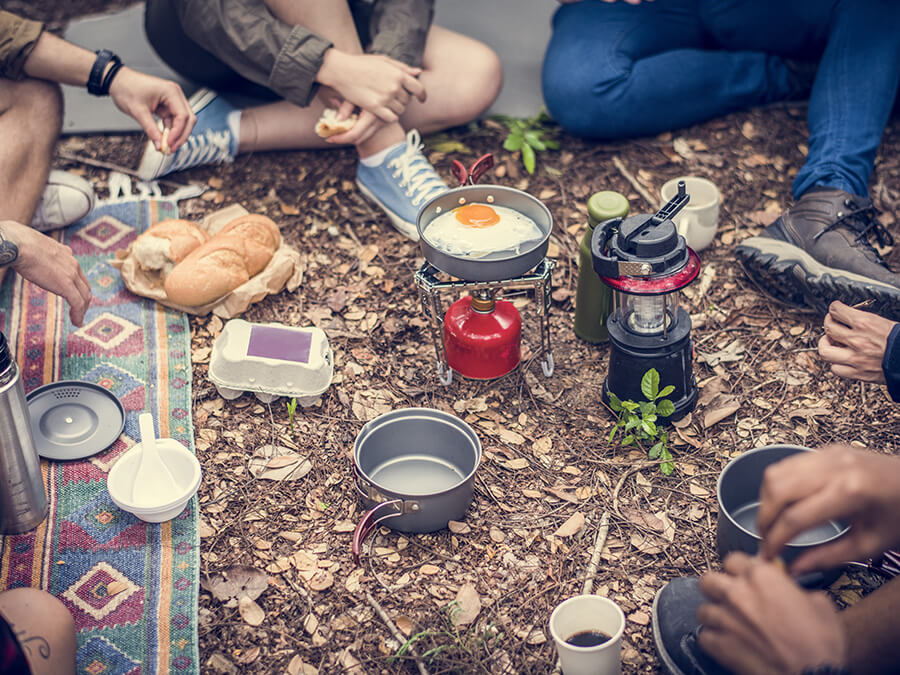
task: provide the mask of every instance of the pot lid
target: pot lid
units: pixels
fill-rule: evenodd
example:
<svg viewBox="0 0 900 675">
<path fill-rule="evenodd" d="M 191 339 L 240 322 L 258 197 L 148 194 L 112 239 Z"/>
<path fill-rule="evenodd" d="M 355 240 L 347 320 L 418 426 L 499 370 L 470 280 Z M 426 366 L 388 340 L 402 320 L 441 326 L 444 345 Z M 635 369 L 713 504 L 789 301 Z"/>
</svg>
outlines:
<svg viewBox="0 0 900 675">
<path fill-rule="evenodd" d="M 85 458 L 103 451 L 116 441 L 124 429 L 125 411 L 120 401 L 108 390 L 96 384 L 84 381 L 70 380 L 56 382 L 41 386 L 29 393 L 26 397 L 34 444 L 40 456 L 52 460 L 69 460 Z"/>
</svg>

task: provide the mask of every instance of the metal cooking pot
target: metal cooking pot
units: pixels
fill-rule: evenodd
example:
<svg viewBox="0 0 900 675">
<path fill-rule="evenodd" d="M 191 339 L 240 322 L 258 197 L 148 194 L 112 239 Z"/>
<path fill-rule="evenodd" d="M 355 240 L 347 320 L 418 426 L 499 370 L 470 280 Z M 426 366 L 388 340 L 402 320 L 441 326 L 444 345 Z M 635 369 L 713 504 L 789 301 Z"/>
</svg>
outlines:
<svg viewBox="0 0 900 675">
<path fill-rule="evenodd" d="M 420 239 L 420 246 L 426 260 L 438 269 L 450 275 L 469 281 L 499 281 L 517 278 L 537 266 L 546 254 L 552 229 L 552 217 L 546 206 L 532 195 L 514 188 L 496 185 L 462 185 L 432 199 L 421 208 L 417 217 L 417 228 Z M 436 217 L 463 204 L 472 202 L 493 204 L 513 209 L 532 219 L 541 231 L 542 237 L 534 240 L 517 252 L 508 250 L 476 258 L 447 253 L 431 245 L 427 236 L 428 226 Z"/>
<path fill-rule="evenodd" d="M 407 408 L 386 413 L 364 425 L 355 440 L 353 456 L 356 487 L 369 510 L 362 517 L 354 533 L 352 544 L 353 555 L 357 560 L 364 540 L 381 521 L 397 531 L 412 533 L 432 532 L 445 528 L 450 520 L 462 519 L 472 499 L 474 475 L 481 459 L 482 449 L 478 437 L 470 426 L 455 416 L 438 410 L 423 408 Z"/>
<path fill-rule="evenodd" d="M 731 551 L 743 551 L 753 556 L 757 553 L 761 541 L 756 528 L 756 517 L 764 472 L 768 466 L 797 453 L 814 451 L 804 447 L 789 445 L 770 445 L 751 450 L 732 459 L 723 470 L 717 481 L 717 494 L 719 509 L 717 524 L 717 551 L 722 560 Z M 786 545 L 781 554 L 782 559 L 788 564 L 805 552 L 817 546 L 830 542 L 844 534 L 848 529 L 847 524 L 831 521 L 802 533 Z M 840 570 L 829 570 L 801 576 L 797 581 L 808 588 L 827 586 L 839 576 Z"/>
</svg>

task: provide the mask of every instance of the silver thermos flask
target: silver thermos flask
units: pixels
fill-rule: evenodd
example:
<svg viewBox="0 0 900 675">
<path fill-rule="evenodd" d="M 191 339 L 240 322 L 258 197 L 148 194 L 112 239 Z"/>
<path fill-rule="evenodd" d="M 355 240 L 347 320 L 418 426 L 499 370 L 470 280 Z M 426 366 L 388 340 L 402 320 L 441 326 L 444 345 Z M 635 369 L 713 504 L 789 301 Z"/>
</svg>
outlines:
<svg viewBox="0 0 900 675">
<path fill-rule="evenodd" d="M 34 444 L 24 390 L 18 367 L 12 355 L 4 335 L 0 331 L 0 534 L 16 534 L 31 530 L 41 523 L 47 514 L 48 506 L 38 454 Z"/>
</svg>

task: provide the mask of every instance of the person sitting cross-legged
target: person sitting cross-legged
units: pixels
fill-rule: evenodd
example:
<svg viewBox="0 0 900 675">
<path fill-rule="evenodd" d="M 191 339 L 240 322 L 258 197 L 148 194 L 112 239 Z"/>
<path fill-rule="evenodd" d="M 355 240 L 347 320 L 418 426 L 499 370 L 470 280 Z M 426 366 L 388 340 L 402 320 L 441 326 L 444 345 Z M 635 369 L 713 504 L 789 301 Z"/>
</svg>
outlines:
<svg viewBox="0 0 900 675">
<path fill-rule="evenodd" d="M 434 0 L 312 0 L 304 2 L 285 0 L 147 0 L 144 25 L 150 43 L 165 62 L 180 75 L 205 87 L 190 98 L 199 123 L 183 149 L 167 156 L 148 144 L 137 172 L 147 180 L 195 166 L 232 161 L 237 154 L 273 150 L 332 148 L 347 144 L 355 146 L 360 158 L 355 178 L 361 192 L 385 212 L 396 229 L 417 240 L 416 215 L 426 200 L 449 189 L 422 153 L 421 135 L 469 122 L 485 111 L 498 95 L 503 75 L 498 56 L 483 43 L 432 24 Z M 359 114 L 351 129 L 324 139 L 314 130 L 327 107 L 336 110 L 338 122 Z M 241 109 L 224 100 L 228 94 L 241 94 L 272 102 Z"/>
<path fill-rule="evenodd" d="M 544 98 L 551 116 L 573 135 L 602 139 L 634 138 L 686 127 L 746 108 L 808 98 L 808 153 L 792 184 L 794 204 L 760 234 L 741 241 L 734 252 L 761 289 L 790 305 L 809 305 L 824 313 L 833 299 L 852 304 L 872 297 L 877 313 L 900 320 L 900 275 L 886 264 L 875 245 L 889 245 L 893 239 L 878 219 L 868 189 L 879 144 L 896 99 L 900 75 L 900 4 L 892 0 L 627 0 L 560 0 L 542 72 Z"/>
<path fill-rule="evenodd" d="M 66 675 L 74 673 L 77 647 L 74 623 L 71 615 L 61 601 L 44 591 L 25 587 L 0 592 L 0 673 L 11 675 Z"/>
</svg>

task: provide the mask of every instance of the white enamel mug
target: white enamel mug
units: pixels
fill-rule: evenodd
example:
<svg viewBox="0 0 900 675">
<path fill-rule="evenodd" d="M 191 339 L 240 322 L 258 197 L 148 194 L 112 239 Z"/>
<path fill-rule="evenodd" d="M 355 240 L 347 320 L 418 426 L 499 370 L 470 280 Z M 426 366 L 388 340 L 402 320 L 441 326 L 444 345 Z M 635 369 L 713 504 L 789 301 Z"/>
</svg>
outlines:
<svg viewBox="0 0 900 675">
<path fill-rule="evenodd" d="M 678 231 L 685 239 L 689 247 L 696 251 L 701 251 L 710 245 L 717 231 L 721 197 L 716 185 L 708 179 L 695 176 L 683 176 L 667 181 L 660 190 L 662 203 L 666 203 L 677 194 L 679 180 L 685 182 L 686 191 L 690 197 L 689 202 L 674 219 Z"/>
</svg>

